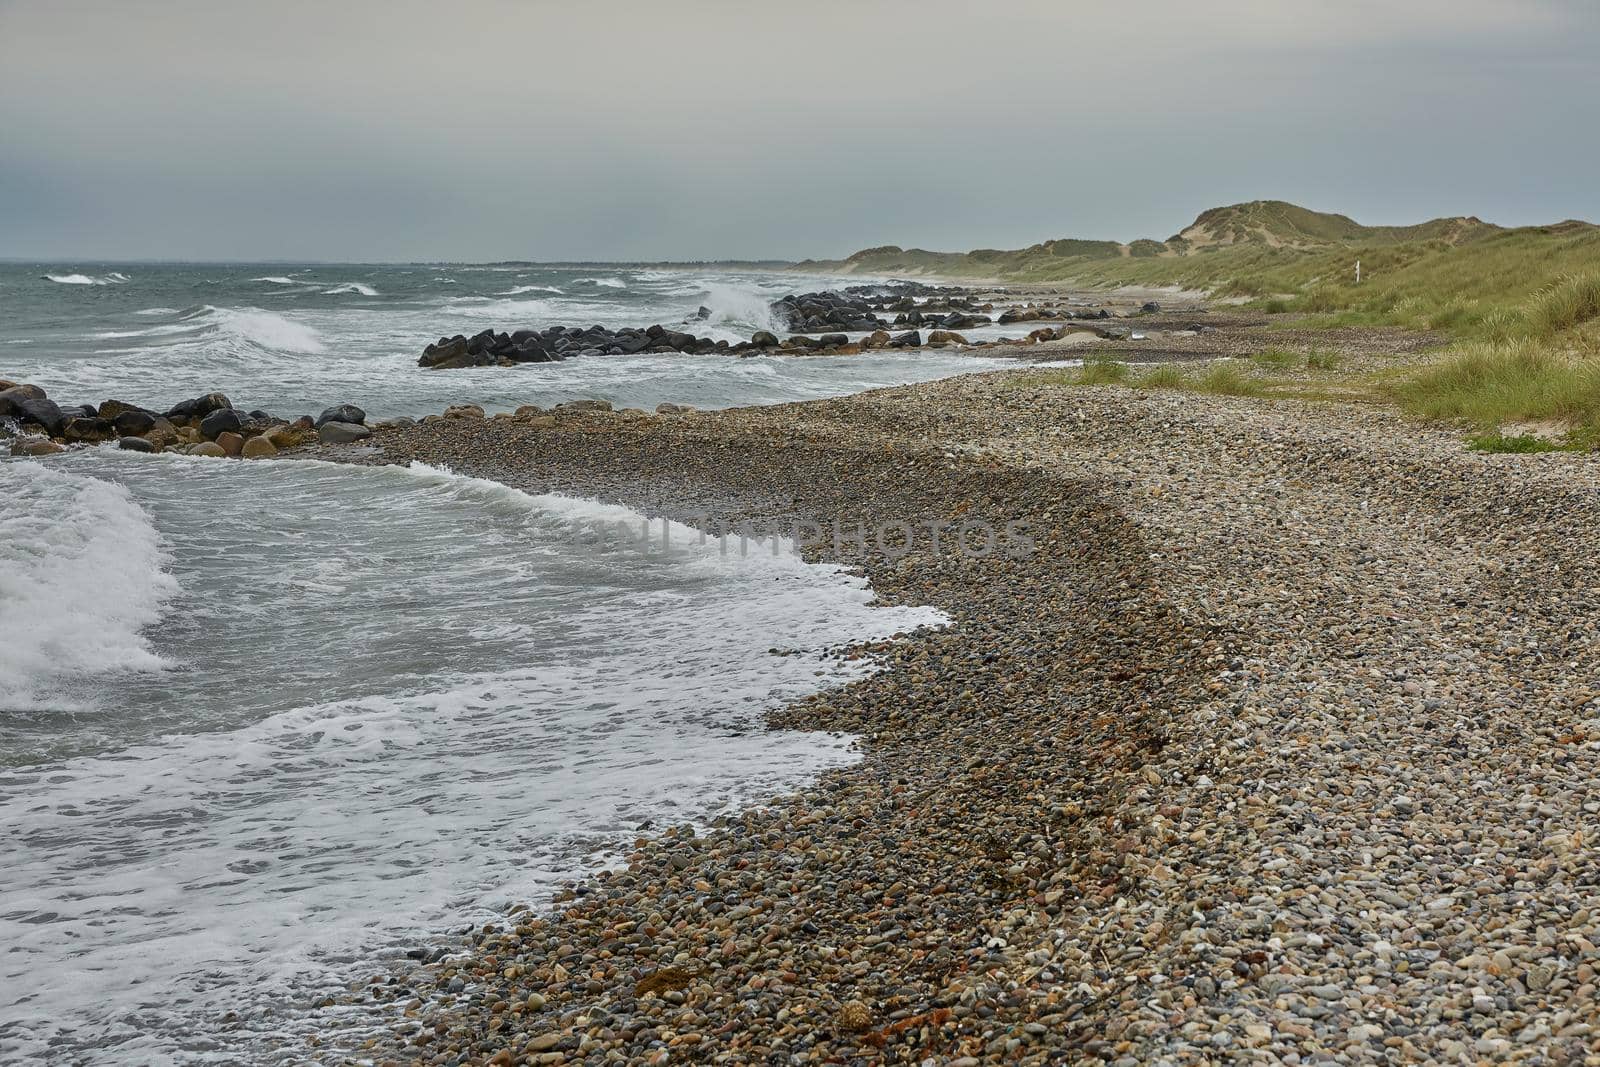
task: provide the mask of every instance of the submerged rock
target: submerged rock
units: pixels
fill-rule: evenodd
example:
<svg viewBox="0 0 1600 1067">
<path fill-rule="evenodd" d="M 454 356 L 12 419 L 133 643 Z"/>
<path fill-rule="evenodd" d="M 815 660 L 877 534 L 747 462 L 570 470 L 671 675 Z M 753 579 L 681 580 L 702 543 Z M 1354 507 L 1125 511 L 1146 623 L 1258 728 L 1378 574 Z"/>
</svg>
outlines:
<svg viewBox="0 0 1600 1067">
<path fill-rule="evenodd" d="M 65 447 L 47 438 L 35 436 L 27 436 L 16 439 L 11 445 L 11 452 L 12 456 L 31 457 L 38 457 L 65 452 Z"/>
</svg>

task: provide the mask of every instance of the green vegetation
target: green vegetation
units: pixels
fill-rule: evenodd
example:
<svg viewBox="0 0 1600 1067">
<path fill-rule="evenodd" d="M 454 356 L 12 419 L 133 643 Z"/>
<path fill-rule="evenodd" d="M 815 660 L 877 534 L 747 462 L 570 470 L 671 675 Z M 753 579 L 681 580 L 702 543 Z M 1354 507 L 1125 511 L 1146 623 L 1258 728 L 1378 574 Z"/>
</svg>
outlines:
<svg viewBox="0 0 1600 1067">
<path fill-rule="evenodd" d="M 1262 367 L 1281 370 L 1295 366 L 1300 360 L 1299 355 L 1291 351 L 1278 348 L 1271 348 L 1257 353 L 1249 358 Z"/>
<path fill-rule="evenodd" d="M 1560 351 L 1545 343 L 1524 339 L 1510 342 L 1478 342 L 1461 345 L 1447 361 L 1433 366 L 1395 388 L 1395 397 L 1408 409 L 1427 418 L 1460 420 L 1489 433 L 1510 422 L 1546 421 L 1567 423 L 1583 436 L 1600 433 L 1600 359 Z"/>
<path fill-rule="evenodd" d="M 1568 451 L 1577 450 L 1579 446 L 1554 442 L 1543 438 L 1531 435 L 1506 436 L 1496 432 L 1479 435 L 1469 438 L 1469 445 L 1473 450 L 1493 453 L 1516 454 L 1530 454 L 1554 451 Z"/>
<path fill-rule="evenodd" d="M 1177 286 L 1241 300 L 1260 313 L 1296 316 L 1282 323 L 1298 330 L 1360 326 L 1388 326 L 1444 332 L 1452 342 L 1441 360 L 1417 370 L 1362 371 L 1331 377 L 1342 361 L 1335 351 L 1270 348 L 1244 361 L 1220 361 L 1199 372 L 1160 365 L 1132 379 L 1126 365 L 1094 358 L 1060 384 L 1129 384 L 1148 389 L 1185 389 L 1235 396 L 1269 395 L 1351 402 L 1390 402 L 1424 418 L 1459 422 L 1474 429 L 1473 447 L 1489 451 L 1532 452 L 1600 443 L 1600 227 L 1576 221 L 1507 230 L 1466 216 L 1399 227 L 1365 227 L 1344 216 L 1315 212 L 1279 201 L 1258 201 L 1205 211 L 1189 227 L 1165 241 L 1142 240 L 1126 245 L 1106 241 L 1052 240 L 1025 249 L 943 253 L 887 246 L 858 253 L 835 268 L 890 273 L 925 273 L 1099 286 Z M 1514 424 L 1533 422 L 1568 428 L 1566 444 L 1517 432 Z M 1302 366 L 1320 379 L 1284 374 Z"/>
<path fill-rule="evenodd" d="M 1314 350 L 1307 354 L 1306 362 L 1308 369 L 1318 371 L 1332 371 L 1337 369 L 1341 361 L 1337 352 L 1322 350 Z"/>
<path fill-rule="evenodd" d="M 1185 376 L 1176 365 L 1165 364 L 1153 368 L 1140 376 L 1134 384 L 1139 388 L 1150 389 L 1173 389 L 1182 388 L 1186 383 Z"/>
<path fill-rule="evenodd" d="M 1185 230 L 1164 242 L 1141 240 L 1125 245 L 1105 241 L 1051 240 L 1024 249 L 942 253 L 886 246 L 857 253 L 845 261 L 807 266 L 887 273 L 926 273 L 1023 281 L 1063 281 L 1096 287 L 1122 285 L 1175 286 L 1253 300 L 1255 308 L 1273 314 L 1296 312 L 1318 316 L 1309 325 L 1389 325 L 1445 331 L 1462 338 L 1506 340 L 1519 336 L 1548 336 L 1547 330 L 1580 314 L 1595 317 L 1597 283 L 1592 272 L 1600 259 L 1600 228 L 1576 221 L 1507 230 L 1470 217 L 1438 219 L 1412 226 L 1368 228 L 1340 215 L 1315 212 L 1279 201 L 1258 201 L 1205 211 Z M 1537 309 L 1524 310 L 1537 295 L 1549 294 L 1549 317 Z M 1359 259 L 1363 278 L 1358 285 L 1354 268 Z"/>
<path fill-rule="evenodd" d="M 1525 320 L 1531 335 L 1548 339 L 1600 316 L 1600 275 L 1591 274 L 1580 276 L 1566 276 L 1536 294 L 1526 311 Z"/>
<path fill-rule="evenodd" d="M 1077 384 L 1086 385 L 1098 385 L 1119 384 L 1125 382 L 1130 375 L 1126 363 L 1103 357 L 1093 357 L 1084 361 L 1075 379 Z"/>
<path fill-rule="evenodd" d="M 1264 391 L 1262 384 L 1245 376 L 1233 361 L 1223 360 L 1211 364 L 1208 370 L 1193 382 L 1193 387 L 1202 392 L 1220 395 L 1239 396 L 1252 396 L 1259 395 Z"/>
</svg>

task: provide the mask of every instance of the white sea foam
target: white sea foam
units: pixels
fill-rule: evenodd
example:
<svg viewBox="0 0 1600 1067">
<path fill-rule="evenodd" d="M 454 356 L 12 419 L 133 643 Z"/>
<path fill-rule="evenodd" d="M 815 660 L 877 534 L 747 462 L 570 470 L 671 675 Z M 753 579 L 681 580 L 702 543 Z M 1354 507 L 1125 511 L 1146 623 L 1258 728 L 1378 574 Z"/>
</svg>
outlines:
<svg viewBox="0 0 1600 1067">
<path fill-rule="evenodd" d="M 611 277 L 600 278 L 596 277 L 576 278 L 573 284 L 590 284 L 600 287 L 622 289 L 626 288 L 626 282 L 619 278 Z"/>
<path fill-rule="evenodd" d="M 103 277 L 98 277 L 77 273 L 62 275 L 47 274 L 43 276 L 48 280 L 59 284 L 74 285 L 105 285 L 118 284 L 129 280 L 127 276 L 118 272 L 113 272 Z"/>
<path fill-rule="evenodd" d="M 875 608 L 865 580 L 784 556 L 725 554 L 676 526 L 678 554 L 594 553 L 585 534 L 596 525 L 645 521 L 629 508 L 517 489 L 432 468 L 363 468 L 319 463 L 225 464 L 192 457 L 69 456 L 109 467 L 171 515 L 176 570 L 192 588 L 183 614 L 202 613 L 197 632 L 234 645 L 222 659 L 199 658 L 149 693 L 190 714 L 232 709 L 274 685 L 317 698 L 283 702 L 246 721 L 146 738 L 105 753 L 10 769 L 0 779 L 0 942 L 0 1059 L 143 1063 L 195 1059 L 264 1063 L 263 1037 L 312 1031 L 341 1053 L 356 1021 L 307 1006 L 400 952 L 460 923 L 494 922 L 513 901 L 540 901 L 600 846 L 623 842 L 645 821 L 702 822 L 722 806 L 760 800 L 852 758 L 846 738 L 764 730 L 761 710 L 866 672 L 868 665 L 818 655 L 825 645 L 871 639 L 941 619 L 929 609 Z M 130 716 L 148 709 L 119 689 L 116 706 Z M 193 500 L 204 498 L 208 522 L 191 522 Z"/>
<path fill-rule="evenodd" d="M 322 291 L 327 295 L 337 295 L 353 293 L 369 297 L 380 295 L 376 289 L 364 283 L 349 281 Z"/>
<path fill-rule="evenodd" d="M 288 285 L 297 284 L 294 278 L 283 276 L 265 276 L 251 279 L 252 281 L 284 285 Z"/>
<path fill-rule="evenodd" d="M 206 305 L 189 319 L 201 321 L 228 337 L 272 350 L 299 353 L 322 353 L 326 347 L 319 333 L 310 326 L 279 314 L 255 308 L 222 308 Z"/>
<path fill-rule="evenodd" d="M 565 319 L 557 302 L 537 299 L 495 299 L 476 297 L 451 298 L 450 303 L 455 305 L 454 312 L 478 318 L 488 318 L 498 320 L 500 324 L 531 322 L 544 325 L 546 319 Z"/>
<path fill-rule="evenodd" d="M 0 604 L 0 708 L 62 706 L 52 687 L 104 672 L 157 670 L 167 664 L 151 650 L 141 631 L 159 618 L 164 603 L 177 592 L 177 581 L 168 573 L 159 537 L 148 516 L 121 485 L 57 470 L 38 463 L 0 463 Z"/>
<path fill-rule="evenodd" d="M 535 292 L 546 292 L 558 295 L 563 295 L 563 291 L 557 287 L 537 285 L 520 285 L 498 294 L 504 296 L 512 296 Z"/>
<path fill-rule="evenodd" d="M 786 327 L 775 319 L 771 310 L 771 294 L 742 285 L 707 280 L 698 291 L 704 292 L 703 303 L 713 313 L 708 323 L 734 328 L 745 335 L 739 339 L 746 339 L 749 333 L 758 330 L 766 330 L 776 333 L 784 332 Z"/>
<path fill-rule="evenodd" d="M 177 314 L 179 313 L 179 309 L 164 307 L 153 307 L 136 311 L 134 314 L 141 316 L 151 316 Z"/>
</svg>

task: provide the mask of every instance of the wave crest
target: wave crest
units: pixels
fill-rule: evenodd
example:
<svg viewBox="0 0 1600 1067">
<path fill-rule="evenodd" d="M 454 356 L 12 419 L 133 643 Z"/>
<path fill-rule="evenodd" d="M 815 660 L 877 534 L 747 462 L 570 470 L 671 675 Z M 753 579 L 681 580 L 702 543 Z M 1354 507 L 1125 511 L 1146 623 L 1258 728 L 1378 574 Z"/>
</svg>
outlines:
<svg viewBox="0 0 1600 1067">
<path fill-rule="evenodd" d="M 99 277 L 78 273 L 61 275 L 51 274 L 45 274 L 43 278 L 57 284 L 94 286 L 120 284 L 129 280 L 127 275 L 117 272 L 111 272 L 103 277 Z"/>
<path fill-rule="evenodd" d="M 7 707 L 61 706 L 60 697 L 48 691 L 77 678 L 116 671 L 157 671 L 169 665 L 152 651 L 140 631 L 159 620 L 166 603 L 180 591 L 176 580 L 165 570 L 166 558 L 153 522 L 123 486 L 30 463 L 0 465 L 0 493 L 13 505 L 0 510 L 0 703 Z"/>
</svg>

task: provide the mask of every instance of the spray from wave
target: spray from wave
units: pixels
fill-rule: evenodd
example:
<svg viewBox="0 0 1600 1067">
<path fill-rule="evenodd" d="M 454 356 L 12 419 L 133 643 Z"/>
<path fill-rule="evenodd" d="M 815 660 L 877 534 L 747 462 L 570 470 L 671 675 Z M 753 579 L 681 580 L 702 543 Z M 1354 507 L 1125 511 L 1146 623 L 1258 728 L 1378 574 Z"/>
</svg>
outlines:
<svg viewBox="0 0 1600 1067">
<path fill-rule="evenodd" d="M 323 291 L 325 295 L 338 295 L 355 293 L 361 295 L 371 297 L 380 295 L 376 289 L 363 283 L 351 281 L 340 284 Z"/>
<path fill-rule="evenodd" d="M 164 604 L 179 592 L 176 580 L 164 569 L 166 560 L 155 525 L 121 485 L 55 470 L 38 463 L 0 464 L 0 493 L 9 503 L 0 513 L 0 707 L 63 706 L 60 696 L 52 692 L 61 684 L 111 671 L 155 671 L 168 665 L 151 651 L 140 630 L 159 620 Z"/>
<path fill-rule="evenodd" d="M 712 314 L 705 321 L 711 325 L 724 327 L 747 337 L 749 333 L 759 330 L 781 333 L 786 327 L 773 316 L 769 296 L 761 291 L 728 283 L 706 282 L 698 291 L 703 293 L 702 303 Z"/>
</svg>

